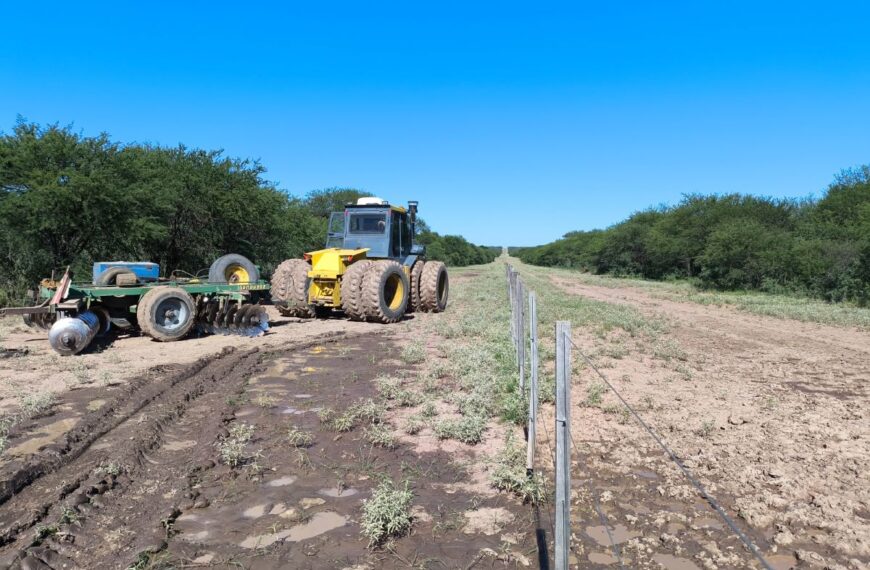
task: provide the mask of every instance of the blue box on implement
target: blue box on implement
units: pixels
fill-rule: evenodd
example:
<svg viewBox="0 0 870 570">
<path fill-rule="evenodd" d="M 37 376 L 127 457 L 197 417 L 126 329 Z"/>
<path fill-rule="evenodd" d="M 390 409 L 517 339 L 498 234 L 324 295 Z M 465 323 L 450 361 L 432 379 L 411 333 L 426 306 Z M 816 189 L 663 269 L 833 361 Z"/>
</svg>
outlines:
<svg viewBox="0 0 870 570">
<path fill-rule="evenodd" d="M 96 283 L 99 275 L 109 268 L 114 267 L 123 267 L 132 271 L 140 281 L 154 281 L 158 280 L 160 271 L 159 264 L 151 262 L 134 262 L 114 261 L 112 262 L 95 262 L 93 265 L 93 282 Z"/>
</svg>

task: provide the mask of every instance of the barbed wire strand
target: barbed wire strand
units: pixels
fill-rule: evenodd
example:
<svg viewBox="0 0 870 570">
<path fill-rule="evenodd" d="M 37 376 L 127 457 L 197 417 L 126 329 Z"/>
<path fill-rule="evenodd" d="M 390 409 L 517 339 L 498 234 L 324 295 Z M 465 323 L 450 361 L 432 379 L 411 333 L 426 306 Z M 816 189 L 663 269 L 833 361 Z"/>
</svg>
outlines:
<svg viewBox="0 0 870 570">
<path fill-rule="evenodd" d="M 742 532 L 719 504 L 706 490 L 702 485 L 688 470 L 676 455 L 658 436 L 623 397 L 610 382 L 591 361 L 569 336 L 569 341 L 585 361 L 597 375 L 608 387 L 620 401 L 630 412 L 637 421 L 677 466 L 683 475 L 696 489 L 726 524 L 762 565 L 767 570 L 775 570 L 762 555 L 753 542 Z"/>
</svg>

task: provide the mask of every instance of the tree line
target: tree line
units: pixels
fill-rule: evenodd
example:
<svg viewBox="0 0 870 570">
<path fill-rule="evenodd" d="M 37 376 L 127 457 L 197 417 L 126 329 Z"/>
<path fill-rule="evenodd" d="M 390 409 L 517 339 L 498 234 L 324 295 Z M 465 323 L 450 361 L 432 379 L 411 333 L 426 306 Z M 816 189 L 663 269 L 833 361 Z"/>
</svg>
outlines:
<svg viewBox="0 0 870 570">
<path fill-rule="evenodd" d="M 230 252 L 244 254 L 262 267 L 266 275 L 281 261 L 324 246 L 329 213 L 366 194 L 356 189 L 316 189 L 301 197 L 292 196 L 264 178 L 266 170 L 259 162 L 225 156 L 222 151 L 115 142 L 106 133 L 91 138 L 59 125 L 44 126 L 19 120 L 11 133 L 0 135 L 0 261 L 0 305 L 22 302 L 26 290 L 54 271 L 70 266 L 79 280 L 89 278 L 91 264 L 97 260 L 144 260 L 158 262 L 165 272 L 177 269 L 193 272 L 208 267 L 215 258 Z M 457 266 L 491 261 L 497 255 L 492 249 L 474 245 L 459 236 L 441 236 L 424 225 L 418 241 L 427 245 L 427 256 Z"/>
<path fill-rule="evenodd" d="M 657 279 L 687 278 L 704 287 L 726 290 L 754 290 L 805 295 L 835 301 L 849 301 L 862 305 L 870 304 L 870 165 L 843 171 L 818 199 L 779 199 L 736 194 L 722 195 L 686 195 L 677 205 L 652 208 L 634 213 L 628 219 L 602 230 L 572 232 L 549 244 L 516 250 L 516 254 L 527 263 L 575 268 L 594 273 Z"/>
</svg>

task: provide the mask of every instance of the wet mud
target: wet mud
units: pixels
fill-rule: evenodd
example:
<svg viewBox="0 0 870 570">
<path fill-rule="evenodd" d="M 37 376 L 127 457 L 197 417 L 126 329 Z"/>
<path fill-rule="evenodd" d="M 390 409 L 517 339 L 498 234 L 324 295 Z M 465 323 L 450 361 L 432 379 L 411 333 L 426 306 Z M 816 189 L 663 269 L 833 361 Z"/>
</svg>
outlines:
<svg viewBox="0 0 870 570">
<path fill-rule="evenodd" d="M 480 496 L 444 488 L 466 478 L 465 467 L 445 452 L 416 453 L 401 443 L 392 450 L 371 445 L 360 427 L 343 434 L 326 428 L 316 413 L 327 405 L 339 411 L 362 399 L 377 397 L 374 378 L 406 368 L 397 357 L 400 349 L 387 335 L 370 333 L 354 335 L 339 334 L 270 351 L 230 349 L 189 366 L 161 369 L 121 386 L 74 390 L 47 415 L 15 427 L 0 469 L 0 568 L 158 568 L 181 567 L 242 568 L 445 568 L 488 567 L 508 548 L 508 567 L 531 565 L 537 557 L 531 510 L 507 495 Z M 383 478 L 407 483 L 414 493 L 412 533 L 375 549 L 361 533 L 362 505 Z M 229 466 L 220 446 L 239 423 L 251 429 L 237 465 Z M 314 439 L 309 446 L 291 446 L 287 433 L 292 428 L 310 433 Z"/>
</svg>

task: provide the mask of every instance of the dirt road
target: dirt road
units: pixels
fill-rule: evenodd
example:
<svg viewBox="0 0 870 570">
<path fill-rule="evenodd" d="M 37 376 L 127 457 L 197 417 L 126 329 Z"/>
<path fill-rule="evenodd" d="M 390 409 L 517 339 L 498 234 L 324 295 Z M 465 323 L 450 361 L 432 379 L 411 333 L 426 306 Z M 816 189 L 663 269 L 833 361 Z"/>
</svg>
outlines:
<svg viewBox="0 0 870 570">
<path fill-rule="evenodd" d="M 617 330 L 604 336 L 575 326 L 574 340 L 677 453 L 758 544 L 774 568 L 867 568 L 870 561 L 870 480 L 870 423 L 867 416 L 870 373 L 870 334 L 848 329 L 752 315 L 733 309 L 660 299 L 615 280 L 606 287 L 590 285 L 568 276 L 531 268 L 568 295 L 634 309 L 644 318 L 664 323 L 661 334 L 632 337 Z M 759 567 L 659 449 L 586 366 L 575 378 L 574 402 L 581 402 L 572 420 L 582 459 L 577 484 L 577 512 L 584 525 L 577 531 L 579 558 L 602 566 L 615 563 L 609 539 L 591 506 L 597 493 L 619 548 L 631 567 L 704 568 Z"/>
</svg>

